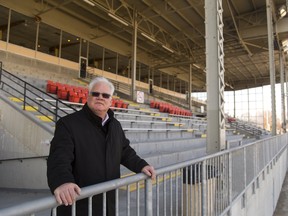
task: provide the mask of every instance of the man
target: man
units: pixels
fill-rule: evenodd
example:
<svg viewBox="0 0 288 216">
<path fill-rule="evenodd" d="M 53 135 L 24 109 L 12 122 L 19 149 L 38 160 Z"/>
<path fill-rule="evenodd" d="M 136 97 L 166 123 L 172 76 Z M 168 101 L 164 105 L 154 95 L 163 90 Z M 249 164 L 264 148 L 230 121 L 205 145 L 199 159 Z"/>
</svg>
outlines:
<svg viewBox="0 0 288 216">
<path fill-rule="evenodd" d="M 90 82 L 89 87 L 89 95 L 86 103 L 81 110 L 61 118 L 56 124 L 55 134 L 51 142 L 51 146 L 47 164 L 47 170 L 48 184 L 58 203 L 64 205 L 57 207 L 57 216 L 71 215 L 71 206 L 81 191 L 80 187 L 83 187 L 118 178 L 120 177 L 120 163 L 136 173 L 142 172 L 154 179 L 155 179 L 155 172 L 153 167 L 149 165 L 146 161 L 140 158 L 129 144 L 129 140 L 125 136 L 124 132 L 118 120 L 115 119 L 113 111 L 109 109 L 112 101 L 112 96 L 114 92 L 114 88 L 113 84 L 103 77 L 97 77 Z M 93 196 L 93 215 L 102 216 L 103 206 L 102 195 Z M 115 191 L 107 192 L 107 215 L 111 216 L 115 214 Z M 76 201 L 76 206 L 77 216 L 82 215 L 88 215 L 88 202 L 86 198 L 85 200 Z"/>
</svg>

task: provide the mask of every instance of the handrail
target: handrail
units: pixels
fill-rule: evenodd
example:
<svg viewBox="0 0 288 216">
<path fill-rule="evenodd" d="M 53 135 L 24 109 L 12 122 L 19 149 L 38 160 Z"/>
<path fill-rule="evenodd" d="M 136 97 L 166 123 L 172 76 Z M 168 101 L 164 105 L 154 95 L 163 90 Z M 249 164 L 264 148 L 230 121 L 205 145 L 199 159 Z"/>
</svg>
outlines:
<svg viewBox="0 0 288 216">
<path fill-rule="evenodd" d="M 1 61 L 0 81 L 1 89 L 9 95 L 17 98 L 21 100 L 23 105 L 23 110 L 26 110 L 28 106 L 33 109 L 38 113 L 46 117 L 55 123 L 61 116 L 60 112 L 67 114 L 69 113 L 64 110 L 59 108 L 61 107 L 59 106 L 68 108 L 69 110 L 76 111 L 76 108 L 75 108 L 69 104 L 63 102 L 56 97 L 52 95 L 48 94 L 44 91 L 34 86 L 20 78 L 10 73 L 2 68 L 2 63 Z M 50 106 L 45 106 L 41 103 L 44 101 Z M 47 100 L 44 100 L 48 98 L 56 102 L 52 102 Z M 50 109 L 51 105 L 55 107 L 55 109 Z M 34 105 L 39 106 L 39 109 L 35 108 Z M 39 101 L 40 98 L 43 101 Z"/>
<path fill-rule="evenodd" d="M 161 182 L 163 181 L 165 191 L 163 198 L 171 196 L 165 193 L 171 193 L 176 197 L 174 201 L 178 204 L 178 199 L 185 199 L 188 195 L 182 193 L 190 193 L 187 189 L 179 191 L 184 195 L 180 198 L 177 192 L 172 192 L 172 188 L 177 189 L 180 181 L 184 183 L 189 181 L 192 182 L 191 176 L 187 178 L 187 171 L 196 168 L 192 171 L 201 179 L 195 180 L 203 182 L 199 186 L 202 191 L 198 198 L 201 203 L 203 213 L 211 210 L 215 211 L 213 215 L 223 215 L 229 211 L 233 206 L 243 195 L 257 180 L 267 168 L 272 169 L 277 163 L 281 163 L 277 166 L 283 166 L 286 160 L 280 160 L 281 155 L 285 156 L 285 149 L 287 149 L 287 134 L 280 135 L 268 138 L 249 144 L 226 150 L 199 158 L 156 169 L 157 176 L 157 180 L 153 183 L 145 174 L 138 174 L 97 184 L 82 188 L 81 193 L 77 200 L 91 197 L 97 194 L 106 194 L 107 191 L 116 190 L 117 197 L 119 194 L 119 189 L 127 185 L 127 196 L 130 197 L 129 190 L 132 184 L 138 184 L 144 180 L 143 187 L 145 187 L 145 195 L 146 215 L 152 215 L 153 209 L 150 209 L 152 202 L 157 205 L 153 207 L 159 211 L 159 191 Z M 0 215 L 5 216 L 17 216 L 25 214 L 32 214 L 36 212 L 53 208 L 54 210 L 58 205 L 52 195 L 47 197 L 27 202 L 0 210 Z M 239 154 L 250 154 L 253 152 L 256 157 L 251 160 L 252 164 L 243 167 L 243 172 L 232 172 L 232 161 L 236 162 L 233 158 L 240 160 L 239 165 L 246 161 L 246 157 L 239 157 Z M 225 183 L 225 187 L 214 188 L 219 191 L 219 195 L 215 194 L 216 206 L 213 208 L 210 202 L 212 198 L 205 197 L 214 193 L 210 190 L 215 187 L 208 183 L 209 178 L 215 178 L 220 182 L 217 185 L 221 182 Z M 243 177 L 248 180 L 243 182 L 242 191 L 237 191 L 236 197 L 231 195 L 233 180 L 236 185 Z M 187 212 L 187 208 L 183 207 L 182 203 L 180 207 L 170 199 L 170 204 L 177 210 L 178 207 Z M 253 175 L 248 178 L 245 175 L 252 172 L 250 166 L 253 166 Z M 153 199 L 152 184 L 154 184 L 155 196 Z M 175 178 L 175 180 L 168 181 L 166 177 Z M 211 173 L 213 166 L 215 170 Z M 140 193 L 138 186 L 137 193 Z M 221 196 L 225 193 L 228 196 Z M 172 182 L 176 184 L 172 187 Z M 265 163 L 259 163 L 260 161 Z M 165 189 L 167 186 L 167 192 Z"/>
<path fill-rule="evenodd" d="M 44 158 L 42 159 L 47 159 L 48 157 L 48 155 L 45 156 L 41 156 L 27 157 L 12 158 L 6 159 L 0 159 L 0 164 L 4 162 L 15 161 L 19 161 L 21 162 L 25 160 L 40 159 Z"/>
</svg>

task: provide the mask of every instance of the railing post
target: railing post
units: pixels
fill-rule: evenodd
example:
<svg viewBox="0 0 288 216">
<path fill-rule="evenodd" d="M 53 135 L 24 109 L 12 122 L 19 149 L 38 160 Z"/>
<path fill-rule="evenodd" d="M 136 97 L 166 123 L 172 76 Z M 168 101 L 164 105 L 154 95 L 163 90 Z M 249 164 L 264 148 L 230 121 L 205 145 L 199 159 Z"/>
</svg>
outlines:
<svg viewBox="0 0 288 216">
<path fill-rule="evenodd" d="M 24 96 L 23 101 L 23 110 L 26 110 L 26 90 L 27 86 L 26 88 L 26 82 L 24 82 L 24 87 L 23 98 Z"/>
<path fill-rule="evenodd" d="M 2 62 L 0 62 L 0 82 L 1 84 L 2 71 Z"/>
<path fill-rule="evenodd" d="M 55 106 L 56 104 L 55 108 L 56 106 L 55 113 L 55 124 L 57 122 L 58 118 L 58 107 L 59 105 L 58 100 L 57 98 L 56 102 Z"/>
<path fill-rule="evenodd" d="M 145 216 L 152 216 L 153 214 L 153 208 L 152 203 L 153 199 L 152 188 L 152 180 L 149 178 L 145 180 L 145 196 L 146 200 L 145 203 L 146 205 Z"/>
<path fill-rule="evenodd" d="M 232 187 L 233 181 L 232 176 L 233 178 L 232 173 L 232 155 L 231 151 L 229 151 L 228 156 L 228 167 L 229 165 L 228 170 L 228 205 L 231 206 L 233 198 L 233 192 Z M 231 212 L 229 208 L 228 216 L 229 215 L 231 215 Z"/>
<path fill-rule="evenodd" d="M 201 182 L 202 188 L 201 186 L 202 201 L 201 199 L 202 207 L 202 211 L 201 209 L 202 214 L 200 215 L 204 216 L 207 215 L 207 179 L 206 181 L 207 177 L 206 173 L 207 171 L 207 166 L 206 168 L 207 164 L 205 159 L 202 163 L 201 174 L 202 175 L 201 178 L 202 181 Z"/>
</svg>

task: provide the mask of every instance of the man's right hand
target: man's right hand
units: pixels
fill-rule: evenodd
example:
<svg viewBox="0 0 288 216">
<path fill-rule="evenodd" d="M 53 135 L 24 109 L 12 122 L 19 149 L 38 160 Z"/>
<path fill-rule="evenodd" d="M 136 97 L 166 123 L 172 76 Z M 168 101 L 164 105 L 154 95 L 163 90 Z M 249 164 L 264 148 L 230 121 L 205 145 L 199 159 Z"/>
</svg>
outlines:
<svg viewBox="0 0 288 216">
<path fill-rule="evenodd" d="M 60 205 L 63 204 L 66 206 L 71 205 L 76 201 L 76 197 L 79 195 L 80 195 L 81 190 L 79 186 L 74 183 L 66 183 L 61 185 L 54 190 L 54 194 L 57 201 Z"/>
</svg>

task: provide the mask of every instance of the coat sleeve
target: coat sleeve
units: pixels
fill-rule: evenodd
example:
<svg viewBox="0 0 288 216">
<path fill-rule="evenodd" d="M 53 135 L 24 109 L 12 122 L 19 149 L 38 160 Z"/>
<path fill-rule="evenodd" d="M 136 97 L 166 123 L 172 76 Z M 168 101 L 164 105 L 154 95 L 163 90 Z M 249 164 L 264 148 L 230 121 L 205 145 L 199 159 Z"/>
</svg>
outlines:
<svg viewBox="0 0 288 216">
<path fill-rule="evenodd" d="M 57 122 L 55 131 L 54 136 L 51 142 L 50 150 L 47 162 L 47 175 L 48 185 L 52 193 L 53 193 L 56 188 L 61 185 L 65 183 L 71 182 L 75 182 L 73 175 L 72 166 L 74 158 L 74 145 L 73 140 L 70 134 L 68 129 L 65 125 L 61 119 Z"/>
<path fill-rule="evenodd" d="M 122 128 L 121 129 L 121 130 L 123 134 L 123 138 L 122 142 L 123 146 L 122 151 L 122 157 L 121 164 L 123 165 L 132 171 L 136 173 L 140 173 L 143 167 L 144 167 L 147 165 L 149 165 L 145 160 L 139 157 L 134 149 L 130 146 L 130 142 L 126 137 L 124 132 Z"/>
</svg>

